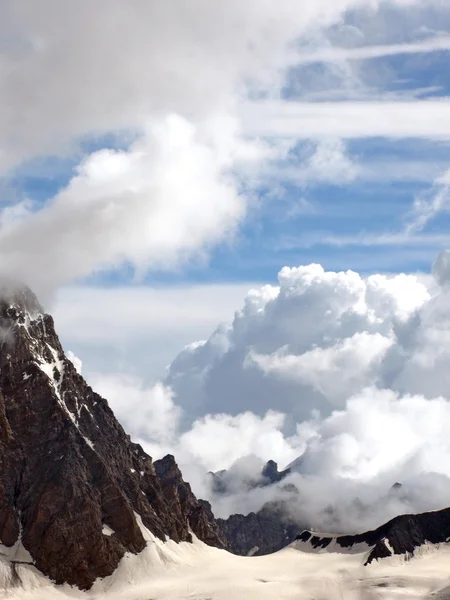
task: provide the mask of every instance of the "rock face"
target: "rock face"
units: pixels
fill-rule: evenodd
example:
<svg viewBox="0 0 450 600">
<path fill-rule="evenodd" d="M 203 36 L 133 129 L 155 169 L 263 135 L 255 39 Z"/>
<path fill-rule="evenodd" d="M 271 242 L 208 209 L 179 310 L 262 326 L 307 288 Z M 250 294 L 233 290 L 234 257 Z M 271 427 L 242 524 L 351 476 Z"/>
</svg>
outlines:
<svg viewBox="0 0 450 600">
<path fill-rule="evenodd" d="M 278 466 L 276 462 L 270 459 L 263 468 L 262 473 L 263 481 L 267 482 L 266 484 L 278 483 L 278 482 L 282 481 L 285 477 L 291 473 L 291 469 L 289 468 L 282 471 L 278 471 Z"/>
<path fill-rule="evenodd" d="M 325 549 L 331 545 L 348 550 L 361 544 L 367 545 L 370 549 L 365 564 L 369 564 L 375 560 L 393 555 L 413 555 L 416 549 L 426 543 L 437 544 L 446 542 L 450 537 L 450 507 L 439 511 L 431 512 L 414 515 L 402 515 L 398 516 L 376 529 L 362 534 L 334 537 L 325 536 L 309 531 L 302 532 L 296 539 L 300 542 L 310 545 L 313 549 Z"/>
<path fill-rule="evenodd" d="M 251 513 L 247 515 L 237 514 L 232 515 L 227 519 L 217 519 L 217 523 L 223 536 L 227 540 L 230 551 L 236 554 L 245 556 L 270 554 L 283 548 L 294 540 L 303 527 L 289 518 L 286 508 L 282 502 L 267 502 L 260 511 Z"/>
<path fill-rule="evenodd" d="M 27 552 L 23 554 L 41 571 L 57 583 L 66 582 L 87 590 L 96 578 L 111 575 L 125 552 L 138 553 L 146 546 L 136 514 L 153 534 L 163 540 L 167 536 L 176 541 L 191 541 L 190 529 L 206 543 L 220 547 L 225 545 L 210 513 L 193 495 L 189 485 L 185 484 L 172 456 L 154 463 L 139 445 L 133 443 L 117 421 L 106 400 L 93 392 L 65 355 L 55 331 L 52 317 L 44 313 L 32 293 L 25 289 L 11 293 L 3 288 L 0 300 L 0 540 L 4 549 L 22 546 Z"/>
<path fill-rule="evenodd" d="M 182 475 L 172 455 L 168 455 L 162 459 L 154 462 L 155 471 L 159 479 L 161 488 L 164 496 L 168 504 L 172 510 L 179 514 L 187 517 L 187 521 L 194 532 L 201 540 L 210 545 L 224 548 L 228 546 L 228 543 L 222 534 L 216 522 L 209 503 L 202 500 L 197 500 L 193 493 L 189 484 L 183 480 Z"/>
<path fill-rule="evenodd" d="M 280 500 L 276 502 L 268 502 L 257 512 L 252 512 L 246 515 L 240 514 L 234 514 L 226 519 L 217 519 L 217 524 L 228 544 L 228 549 L 233 553 L 244 556 L 269 554 L 279 550 L 293 541 L 305 525 L 296 523 L 288 515 L 287 502 Z M 277 463 L 270 459 L 255 477 L 240 481 L 239 486 L 249 490 L 279 484 L 291 472 L 290 468 L 279 472 Z M 209 473 L 212 490 L 216 495 L 225 496 L 233 493 L 235 484 L 232 473 L 228 471 L 221 471 L 216 473 Z M 293 485 L 283 485 L 280 489 L 295 495 L 298 491 Z"/>
</svg>

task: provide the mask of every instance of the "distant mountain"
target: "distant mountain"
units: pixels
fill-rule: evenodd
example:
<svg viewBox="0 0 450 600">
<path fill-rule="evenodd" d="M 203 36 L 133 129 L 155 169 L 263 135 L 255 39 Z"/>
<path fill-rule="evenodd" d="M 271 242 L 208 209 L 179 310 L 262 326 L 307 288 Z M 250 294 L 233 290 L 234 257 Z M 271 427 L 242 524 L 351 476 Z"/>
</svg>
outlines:
<svg viewBox="0 0 450 600">
<path fill-rule="evenodd" d="M 262 468 L 260 472 L 240 479 L 239 485 L 250 490 L 259 487 L 264 487 L 281 481 L 291 473 L 290 467 L 280 472 L 277 463 L 270 459 Z M 233 492 L 236 476 L 232 471 L 222 470 L 217 472 L 209 472 L 208 475 L 211 479 L 211 486 L 214 493 L 220 495 L 226 495 Z"/>
<path fill-rule="evenodd" d="M 92 390 L 65 355 L 55 331 L 52 317 L 45 314 L 32 292 L 25 288 L 13 290 L 2 288 L 0 297 L 0 556 L 9 557 L 13 569 L 15 562 L 29 562 L 57 583 L 66 582 L 87 590 L 97 578 L 111 575 L 126 552 L 139 553 L 145 546 L 141 523 L 160 539 L 172 538 L 175 542 L 192 540 L 191 530 L 205 543 L 220 547 L 226 545 L 213 518 L 196 499 L 171 456 L 155 463 L 124 431 L 105 400 Z"/>
<path fill-rule="evenodd" d="M 217 524 L 223 536 L 227 541 L 229 549 L 233 553 L 245 556 L 270 554 L 283 548 L 294 540 L 305 525 L 297 522 L 288 516 L 289 512 L 285 502 L 267 502 L 259 511 L 250 513 L 246 515 L 234 514 L 226 519 L 217 519 Z"/>
<path fill-rule="evenodd" d="M 302 532 L 296 539 L 314 550 L 345 551 L 357 550 L 362 545 L 367 548 L 367 554 L 364 562 L 365 566 L 376 560 L 396 555 L 413 556 L 416 550 L 425 544 L 440 544 L 450 541 L 450 507 L 442 510 L 418 514 L 410 514 L 398 516 L 379 527 L 373 530 L 357 535 L 333 536 L 309 531 Z"/>
</svg>

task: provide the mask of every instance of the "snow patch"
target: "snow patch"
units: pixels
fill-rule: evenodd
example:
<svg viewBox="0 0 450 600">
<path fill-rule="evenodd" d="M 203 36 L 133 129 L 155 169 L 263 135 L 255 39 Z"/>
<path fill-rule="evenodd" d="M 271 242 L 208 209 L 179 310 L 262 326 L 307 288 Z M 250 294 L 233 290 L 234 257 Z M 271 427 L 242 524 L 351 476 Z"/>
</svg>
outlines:
<svg viewBox="0 0 450 600">
<path fill-rule="evenodd" d="M 103 535 L 110 536 L 111 536 L 116 533 L 115 532 L 115 531 L 105 524 L 103 524 L 102 531 Z"/>
<path fill-rule="evenodd" d="M 92 441 L 84 435 L 82 436 L 84 440 L 90 448 L 94 450 L 94 445 Z"/>
</svg>

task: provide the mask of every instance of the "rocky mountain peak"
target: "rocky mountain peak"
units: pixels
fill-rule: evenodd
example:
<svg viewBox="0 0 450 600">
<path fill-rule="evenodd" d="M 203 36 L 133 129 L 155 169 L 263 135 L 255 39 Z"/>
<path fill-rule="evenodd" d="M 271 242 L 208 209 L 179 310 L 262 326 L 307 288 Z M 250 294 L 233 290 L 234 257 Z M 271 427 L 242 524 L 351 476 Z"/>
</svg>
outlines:
<svg viewBox="0 0 450 600">
<path fill-rule="evenodd" d="M 115 418 L 107 402 L 91 389 L 67 358 L 56 334 L 52 317 L 45 314 L 33 294 L 25 288 L 2 294 L 0 316 L 3 335 L 0 346 L 0 550 L 9 557 L 11 566 L 25 559 L 58 583 L 66 582 L 87 589 L 99 577 L 105 577 L 114 571 L 125 552 L 139 553 L 146 545 L 140 522 L 157 537 L 190 542 L 192 531 L 207 543 L 223 547 L 223 542 L 211 519 L 183 479 L 172 456 L 158 462 L 159 475 L 152 460 L 139 445 L 133 443 Z"/>
<path fill-rule="evenodd" d="M 278 465 L 274 460 L 269 460 L 264 467 L 262 471 L 262 477 L 270 483 L 275 483 L 280 481 L 292 472 L 290 468 L 285 469 L 285 470 L 280 472 L 278 469 Z"/>
<path fill-rule="evenodd" d="M 44 310 L 34 293 L 27 286 L 3 279 L 0 282 L 0 311 L 12 318 L 20 318 L 21 315 L 28 315 L 29 318 L 36 318 L 44 314 Z"/>
</svg>

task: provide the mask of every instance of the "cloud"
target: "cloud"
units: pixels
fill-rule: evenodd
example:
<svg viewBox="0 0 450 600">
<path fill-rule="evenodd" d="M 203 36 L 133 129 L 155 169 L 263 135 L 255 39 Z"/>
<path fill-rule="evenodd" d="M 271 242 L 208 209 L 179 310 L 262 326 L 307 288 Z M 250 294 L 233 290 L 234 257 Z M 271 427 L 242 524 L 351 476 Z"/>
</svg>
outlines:
<svg viewBox="0 0 450 600">
<path fill-rule="evenodd" d="M 138 141 L 128 150 L 99 150 L 83 161 L 68 186 L 43 208 L 0 230 L 1 265 L 3 270 L 21 276 L 34 287 L 54 287 L 64 282 L 83 277 L 100 270 L 131 265 L 142 275 L 149 269 L 175 268 L 189 257 L 195 256 L 234 230 L 235 224 L 245 215 L 245 203 L 228 169 L 239 160 L 238 154 L 246 152 L 245 143 L 232 145 L 225 151 L 223 145 L 216 146 L 213 139 L 203 143 L 199 130 L 181 118 L 173 116 L 150 128 L 147 137 Z"/>
<path fill-rule="evenodd" d="M 71 361 L 75 368 L 78 373 L 81 374 L 82 372 L 82 365 L 83 365 L 82 361 L 73 351 L 69 350 L 66 353 L 67 358 Z"/>
<path fill-rule="evenodd" d="M 450 200 L 450 169 L 446 169 L 444 173 L 441 174 L 436 178 L 432 187 L 416 196 L 409 220 L 405 229 L 406 233 L 411 234 L 422 231 L 430 221 L 434 219 L 439 213 L 449 208 Z"/>
<path fill-rule="evenodd" d="M 379 365 L 391 344 L 393 340 L 378 333 L 372 334 L 365 332 L 360 332 L 327 348 L 315 348 L 300 355 L 289 354 L 285 349 L 278 350 L 269 355 L 260 355 L 250 352 L 247 357 L 247 366 L 256 365 L 263 373 L 309 385 L 326 398 L 331 404 L 335 403 L 339 405 L 349 397 L 352 389 L 358 390 L 365 384 L 371 383 L 376 379 Z"/>
<path fill-rule="evenodd" d="M 286 111 L 286 104 L 250 104 L 251 119 L 242 124 L 242 106 L 252 98 L 279 99 L 298 57 L 298 46 L 312 35 L 340 23 L 348 10 L 357 9 L 371 13 L 387 3 L 361 0 L 319 0 L 299 10 L 294 0 L 256 4 L 234 0 L 219 5 L 199 0 L 187 9 L 181 0 L 169 5 L 144 2 L 125 7 L 119 0 L 99 0 L 94 10 L 87 0 L 78 1 L 75 14 L 55 0 L 43 0 L 38 9 L 32 0 L 6 1 L 0 7 L 0 35 L 2 42 L 0 117 L 0 173 L 14 176 L 32 160 L 84 154 L 69 180 L 60 182 L 60 191 L 43 202 L 25 202 L 0 214 L 0 270 L 23 278 L 42 295 L 53 291 L 59 285 L 105 271 L 123 268 L 141 276 L 151 269 L 174 269 L 191 260 L 201 260 L 212 246 L 232 237 L 244 217 L 265 166 L 285 153 L 285 142 L 273 139 L 274 129 L 267 133 L 271 140 L 261 140 L 260 128 L 270 128 L 274 118 L 266 110 Z M 312 176 L 351 181 L 356 169 L 345 152 L 338 126 L 330 126 L 329 115 L 311 115 L 320 108 L 314 103 L 296 111 L 306 110 L 306 120 L 297 115 L 287 121 L 302 120 L 301 134 L 295 122 L 289 124 L 295 137 L 317 137 L 318 121 L 327 129 L 327 139 L 320 142 L 307 167 Z M 409 136 L 418 123 L 403 104 L 391 105 L 390 127 L 409 126 Z M 342 127 L 349 119 L 342 112 L 352 113 L 353 127 L 378 120 L 359 114 L 352 103 L 343 107 L 330 105 Z M 419 0 L 410 4 L 420 8 L 425 4 Z M 444 101 L 439 122 L 442 131 Z M 391 0 L 390 7 L 405 4 Z M 282 126 L 276 135 L 286 136 Z M 432 125 L 422 122 L 428 133 Z"/>
<path fill-rule="evenodd" d="M 218 515 L 258 510 L 266 501 L 284 499 L 298 522 L 341 531 L 372 527 L 400 512 L 435 509 L 447 504 L 450 490 L 448 429 L 450 425 L 450 377 L 447 370 L 450 359 L 450 307 L 445 252 L 437 259 L 434 269 L 437 282 L 415 275 L 372 275 L 364 277 L 354 272 L 326 272 L 319 264 L 281 270 L 278 285 L 251 290 L 231 325 L 221 325 L 207 341 L 188 345 L 172 363 L 166 380 L 151 387 L 125 377 L 108 378 L 100 374 L 95 383 L 131 432 L 156 458 L 168 451 L 175 453 L 187 478 L 192 480 L 196 493 L 211 500 Z M 249 489 L 248 480 L 257 477 L 263 462 L 271 458 L 283 467 L 292 462 L 294 472 L 276 487 Z M 216 497 L 205 479 L 206 470 L 230 469 L 231 494 Z M 400 495 L 389 490 L 397 480 L 403 484 Z M 300 492 L 293 494 L 282 488 L 291 482 Z"/>
<path fill-rule="evenodd" d="M 437 52 L 450 50 L 450 36 L 446 35 L 437 35 L 417 42 L 370 46 L 361 46 L 345 48 L 333 46 L 307 53 L 299 55 L 297 59 L 299 64 L 310 64 L 320 62 L 338 62 L 344 60 L 364 60 L 406 54 L 415 54 Z"/>
<path fill-rule="evenodd" d="M 284 0 L 282 12 L 268 3 L 257 8 L 234 0 L 222 6 L 213 6 L 202 0 L 187 9 L 182 1 L 168 7 L 140 1 L 136 6 L 125 6 L 119 1 L 100 0 L 94 11 L 88 0 L 80 0 L 75 14 L 55 0 L 46 0 L 38 7 L 30 0 L 2 3 L 0 17 L 3 55 L 1 76 L 0 127 L 4 133 L 1 152 L 4 168 L 29 157 L 69 149 L 72 142 L 82 136 L 125 129 L 139 130 L 150 116 L 160 118 L 172 113 L 197 120 L 214 114 L 234 102 L 237 89 L 246 77 L 260 83 L 273 82 L 276 70 L 286 65 L 289 42 L 319 17 L 336 19 L 350 2 L 339 2 L 335 8 L 329 2 L 322 0 L 318 9 L 298 12 L 293 1 Z"/>
<path fill-rule="evenodd" d="M 297 0 L 213 3 L 208 0 L 124 3 L 118 0 L 79 1 L 72 11 L 60 0 L 6 0 L 0 7 L 1 60 L 0 65 L 0 173 L 12 178 L 26 168 L 28 160 L 81 156 L 68 181 L 52 182 L 60 190 L 42 202 L 27 198 L 0 213 L 0 270 L 26 279 L 41 296 L 68 282 L 108 271 L 132 272 L 138 278 L 153 270 L 176 269 L 188 261 L 203 261 L 210 247 L 234 236 L 268 164 L 278 162 L 298 140 L 311 139 L 316 147 L 304 166 L 307 181 L 350 182 L 359 174 L 342 140 L 372 136 L 443 139 L 450 136 L 450 114 L 447 101 L 299 102 L 281 100 L 290 74 L 298 64 L 300 48 L 319 31 L 341 24 L 346 11 L 360 9 L 368 20 L 384 5 L 429 8 L 428 1 L 317 0 L 300 7 Z M 417 276 L 362 276 L 354 272 L 326 272 L 319 264 L 281 270 L 278 285 L 260 287 L 250 292 L 233 322 L 217 327 L 209 338 L 207 329 L 222 318 L 221 289 L 197 303 L 189 292 L 142 294 L 137 314 L 129 315 L 138 295 L 119 293 L 115 303 L 109 303 L 104 292 L 90 291 L 81 313 L 104 314 L 100 323 L 89 332 L 96 342 L 123 350 L 129 344 L 144 357 L 145 337 L 153 329 L 167 356 L 163 329 L 169 320 L 184 344 L 192 323 L 208 339 L 188 344 L 172 363 L 165 379 L 154 383 L 118 368 L 113 374 L 88 372 L 89 381 L 107 397 L 125 426 L 155 457 L 172 450 L 197 491 L 210 495 L 203 478 L 205 470 L 231 467 L 237 460 L 245 475 L 269 457 L 283 464 L 300 457 L 297 479 L 305 515 L 322 523 L 345 518 L 354 496 L 373 501 L 400 475 L 411 488 L 410 505 L 420 506 L 413 492 L 424 485 L 423 470 L 433 471 L 432 493 L 421 499 L 431 505 L 445 497 L 447 476 L 441 457 L 446 454 L 449 325 L 446 257 L 439 258 L 435 270 L 441 288 L 436 292 Z M 249 493 L 239 489 L 222 509 L 259 507 L 275 490 Z M 331 66 L 336 81 L 345 81 L 347 92 L 361 83 L 347 64 Z M 399 47 L 383 46 L 383 53 L 399 52 Z M 77 337 L 68 317 L 68 336 Z M 139 343 L 130 339 L 138 331 Z"/>
<path fill-rule="evenodd" d="M 248 135 L 283 137 L 301 139 L 327 138 L 331 137 L 349 139 L 373 137 L 402 138 L 421 138 L 437 140 L 444 140 L 450 138 L 450 105 L 445 97 L 441 97 L 437 100 L 387 101 L 310 102 L 301 102 L 278 100 L 248 103 L 242 110 L 244 129 Z"/>
<path fill-rule="evenodd" d="M 290 423 L 308 418 L 312 409 L 319 409 L 325 414 L 362 388 L 379 380 L 385 357 L 395 342 L 397 328 L 403 326 L 430 297 L 428 289 L 417 276 L 400 275 L 392 277 L 375 275 L 365 278 L 352 271 L 338 273 L 327 272 L 319 265 L 282 269 L 279 274 L 279 286 L 266 286 L 249 294 L 243 307 L 237 314 L 231 327 L 221 328 L 204 344 L 186 348 L 173 362 L 168 373 L 167 384 L 172 386 L 180 402 L 192 419 L 205 413 L 219 412 L 238 414 L 244 409 L 263 415 L 271 408 L 288 414 Z"/>
</svg>

